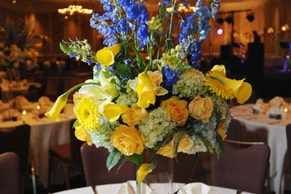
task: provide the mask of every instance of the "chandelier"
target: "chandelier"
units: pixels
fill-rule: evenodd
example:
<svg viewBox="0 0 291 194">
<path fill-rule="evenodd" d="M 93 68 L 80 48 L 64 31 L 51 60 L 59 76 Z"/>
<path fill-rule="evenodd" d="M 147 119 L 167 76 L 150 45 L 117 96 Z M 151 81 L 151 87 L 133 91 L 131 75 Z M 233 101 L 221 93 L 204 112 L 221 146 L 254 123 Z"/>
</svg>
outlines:
<svg viewBox="0 0 291 194">
<path fill-rule="evenodd" d="M 81 14 L 88 15 L 93 13 L 93 10 L 91 9 L 84 8 L 80 5 L 76 5 L 75 3 L 72 5 L 70 5 L 66 8 L 62 8 L 58 9 L 58 13 L 62 14 L 63 15 L 68 15 Z"/>
</svg>

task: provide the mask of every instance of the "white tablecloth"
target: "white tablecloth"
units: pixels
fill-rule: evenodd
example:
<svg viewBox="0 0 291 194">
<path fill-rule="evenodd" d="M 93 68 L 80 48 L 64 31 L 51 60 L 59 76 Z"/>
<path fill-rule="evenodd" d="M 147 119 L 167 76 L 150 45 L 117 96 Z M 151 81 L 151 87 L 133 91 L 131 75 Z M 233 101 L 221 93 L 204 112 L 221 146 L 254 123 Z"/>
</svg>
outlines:
<svg viewBox="0 0 291 194">
<path fill-rule="evenodd" d="M 35 168 L 36 173 L 39 177 L 41 182 L 47 187 L 48 181 L 48 172 L 49 158 L 48 151 L 51 146 L 57 145 L 69 142 L 69 135 L 70 121 L 75 118 L 73 114 L 72 108 L 72 104 L 68 104 L 65 108 L 65 112 L 61 114 L 61 122 L 56 122 L 52 119 L 45 117 L 39 119 L 29 113 L 20 120 L 15 121 L 11 121 L 1 122 L 0 120 L 0 129 L 10 127 L 17 126 L 25 123 L 31 126 L 30 143 L 30 158 L 34 160 L 35 164 Z"/>
<path fill-rule="evenodd" d="M 110 184 L 106 185 L 100 185 L 96 186 L 96 188 L 97 194 L 116 194 L 113 192 L 116 192 L 121 185 L 122 184 Z M 55 194 L 81 194 L 79 193 L 86 194 L 94 194 L 93 189 L 90 187 L 82 187 L 84 188 L 80 188 L 63 191 L 54 193 Z M 164 190 L 164 184 L 160 183 L 161 184 L 155 183 L 149 185 L 152 190 L 151 194 L 166 194 Z M 236 194 L 237 192 L 236 190 L 232 189 L 225 188 L 213 186 L 211 186 L 217 193 L 222 194 Z M 183 183 L 174 183 L 173 186 L 174 192 L 186 185 Z M 241 192 L 241 194 L 249 194 L 251 193 L 245 192 Z"/>
<path fill-rule="evenodd" d="M 271 184 L 271 189 L 277 193 L 279 193 L 280 187 L 280 183 L 284 158 L 287 148 L 287 141 L 285 129 L 286 125 L 291 122 L 291 115 L 288 111 L 285 118 L 280 120 L 268 118 L 267 114 L 259 114 L 257 115 L 253 114 L 253 104 L 244 104 L 246 105 L 241 105 L 231 108 L 231 112 L 235 119 L 239 120 L 243 127 L 243 131 L 241 131 L 241 136 L 242 140 L 255 141 L 262 141 L 266 142 L 269 146 L 271 151 L 270 160 L 270 169 L 269 173 Z"/>
</svg>

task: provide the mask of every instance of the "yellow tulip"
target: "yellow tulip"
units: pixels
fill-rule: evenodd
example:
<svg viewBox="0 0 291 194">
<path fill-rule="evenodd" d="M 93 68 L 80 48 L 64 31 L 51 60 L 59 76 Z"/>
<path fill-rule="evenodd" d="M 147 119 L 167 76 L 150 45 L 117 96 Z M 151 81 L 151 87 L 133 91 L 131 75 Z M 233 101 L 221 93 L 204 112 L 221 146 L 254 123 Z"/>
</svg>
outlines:
<svg viewBox="0 0 291 194">
<path fill-rule="evenodd" d="M 136 176 L 137 183 L 138 182 L 142 182 L 147 174 L 151 173 L 152 171 L 153 170 L 148 168 L 150 164 L 148 163 L 143 163 L 139 168 L 137 171 Z"/>
<path fill-rule="evenodd" d="M 120 50 L 121 46 L 119 44 L 115 44 L 117 45 L 114 45 L 108 48 L 109 47 L 104 47 L 104 48 L 98 51 L 97 50 L 96 57 L 98 62 L 103 65 L 108 66 L 112 65 L 114 62 L 114 58 Z"/>
<path fill-rule="evenodd" d="M 60 121 L 60 113 L 62 109 L 63 109 L 67 102 L 69 92 L 68 94 L 67 92 L 59 96 L 53 106 L 49 112 L 45 113 L 46 116 L 50 118 L 54 118 L 56 121 Z"/>
<path fill-rule="evenodd" d="M 150 106 L 151 103 L 153 106 L 156 100 L 156 97 L 153 85 L 152 85 L 151 81 L 147 75 L 146 73 L 140 73 L 138 76 L 138 84 L 136 88 L 137 93 L 139 98 L 137 104 L 137 105 L 142 108 L 146 108 Z"/>
</svg>

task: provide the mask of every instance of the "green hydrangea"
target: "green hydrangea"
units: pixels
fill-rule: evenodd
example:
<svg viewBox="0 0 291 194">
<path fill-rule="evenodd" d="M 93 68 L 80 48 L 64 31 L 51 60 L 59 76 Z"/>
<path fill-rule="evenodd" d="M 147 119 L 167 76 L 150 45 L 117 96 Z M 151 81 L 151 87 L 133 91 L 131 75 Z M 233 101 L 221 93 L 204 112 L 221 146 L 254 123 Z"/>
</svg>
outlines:
<svg viewBox="0 0 291 194">
<path fill-rule="evenodd" d="M 170 120 L 170 116 L 169 115 L 163 108 L 159 107 L 160 108 L 155 109 L 149 113 L 148 117 L 140 123 L 138 127 L 139 129 L 143 134 L 146 140 L 145 146 L 149 148 L 154 148 L 158 142 L 163 141 L 163 139 L 166 135 L 167 134 L 172 133 L 174 128 L 176 124 Z"/>
</svg>

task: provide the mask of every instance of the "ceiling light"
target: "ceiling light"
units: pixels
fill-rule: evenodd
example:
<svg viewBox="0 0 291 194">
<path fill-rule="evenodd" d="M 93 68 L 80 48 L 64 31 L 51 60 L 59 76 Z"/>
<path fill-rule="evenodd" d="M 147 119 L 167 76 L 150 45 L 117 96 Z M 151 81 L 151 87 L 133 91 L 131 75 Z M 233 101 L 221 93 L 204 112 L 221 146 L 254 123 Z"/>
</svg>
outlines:
<svg viewBox="0 0 291 194">
<path fill-rule="evenodd" d="M 76 5 L 75 3 L 72 5 L 70 5 L 66 8 L 64 8 L 58 9 L 58 13 L 65 15 L 83 14 L 85 15 L 92 14 L 93 12 L 93 10 L 91 9 L 84 8 L 80 5 Z"/>
</svg>

